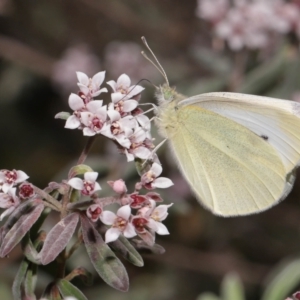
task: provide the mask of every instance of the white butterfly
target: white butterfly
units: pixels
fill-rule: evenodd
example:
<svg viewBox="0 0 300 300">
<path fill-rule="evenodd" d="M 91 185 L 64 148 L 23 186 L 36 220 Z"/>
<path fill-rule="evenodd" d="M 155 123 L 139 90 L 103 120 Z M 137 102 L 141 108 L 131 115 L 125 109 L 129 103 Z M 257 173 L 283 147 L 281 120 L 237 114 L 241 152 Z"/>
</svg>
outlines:
<svg viewBox="0 0 300 300">
<path fill-rule="evenodd" d="M 285 198 L 291 190 L 295 180 L 295 170 L 300 162 L 300 103 L 291 101 L 244 94 L 222 92 L 202 94 L 188 98 L 178 93 L 169 86 L 164 70 L 158 62 L 158 68 L 165 78 L 167 83 L 158 88 L 157 95 L 159 104 L 156 122 L 161 134 L 168 140 L 175 158 L 182 172 L 201 203 L 215 214 L 225 216 L 246 215 L 266 210 Z"/>
</svg>

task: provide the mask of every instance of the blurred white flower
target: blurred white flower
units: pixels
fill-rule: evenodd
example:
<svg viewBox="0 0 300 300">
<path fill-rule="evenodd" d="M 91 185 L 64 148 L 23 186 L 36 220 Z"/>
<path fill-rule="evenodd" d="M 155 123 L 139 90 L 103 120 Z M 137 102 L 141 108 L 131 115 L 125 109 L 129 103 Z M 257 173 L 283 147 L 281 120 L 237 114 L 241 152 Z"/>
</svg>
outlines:
<svg viewBox="0 0 300 300">
<path fill-rule="evenodd" d="M 121 74 L 126 72 L 129 76 L 135 85 L 141 78 L 155 78 L 159 76 L 158 72 L 149 63 L 141 54 L 142 49 L 138 44 L 130 42 L 123 42 L 113 41 L 106 46 L 104 60 L 105 67 L 109 72 L 111 76 L 116 78 Z"/>
<path fill-rule="evenodd" d="M 228 42 L 228 46 L 236 52 L 244 47 L 251 49 L 259 49 L 269 45 L 274 37 L 279 37 L 294 30 L 300 37 L 300 8 L 296 4 L 286 2 L 282 0 L 234 0 L 229 6 L 227 1 L 223 0 L 198 0 L 198 5 L 196 13 L 198 17 L 202 18 L 210 22 L 213 26 L 216 36 Z"/>
<path fill-rule="evenodd" d="M 76 87 L 74 80 L 76 71 L 80 70 L 88 74 L 92 74 L 96 72 L 101 68 L 100 62 L 98 56 L 94 54 L 90 48 L 85 44 L 81 44 L 73 46 L 66 49 L 59 60 L 55 64 L 53 68 L 52 75 L 52 79 L 54 83 L 58 88 L 58 90 L 68 94 L 72 90 Z"/>
</svg>

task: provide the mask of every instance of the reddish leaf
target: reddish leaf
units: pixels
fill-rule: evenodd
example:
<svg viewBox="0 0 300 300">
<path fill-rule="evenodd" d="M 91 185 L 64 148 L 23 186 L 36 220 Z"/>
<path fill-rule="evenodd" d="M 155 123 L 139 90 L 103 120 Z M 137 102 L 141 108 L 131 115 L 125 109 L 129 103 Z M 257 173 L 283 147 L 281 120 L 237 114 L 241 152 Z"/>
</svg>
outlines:
<svg viewBox="0 0 300 300">
<path fill-rule="evenodd" d="M 27 208 L 20 211 L 24 213 L 16 221 L 9 231 L 8 231 L 3 239 L 0 250 L 0 257 L 5 257 L 21 240 L 30 229 L 40 216 L 44 208 L 43 202 L 40 199 L 38 203 L 36 200 L 36 205 L 33 205 L 33 201 Z M 9 224 L 12 222 L 8 222 Z M 37 200 L 39 199 L 34 199 Z"/>
<path fill-rule="evenodd" d="M 3 241 L 5 236 L 14 225 L 20 218 L 23 215 L 33 210 L 34 207 L 43 202 L 41 199 L 33 199 L 24 202 L 15 209 L 9 216 L 5 223 L 1 228 L 0 233 L 0 243 L 1 245 Z"/>
<path fill-rule="evenodd" d="M 46 265 L 53 261 L 59 254 L 67 245 L 73 235 L 77 225 L 80 216 L 76 213 L 72 213 L 63 219 L 53 227 L 49 233 L 48 233 L 42 249 L 39 255 L 41 260 L 42 264 Z"/>
<path fill-rule="evenodd" d="M 107 244 L 103 240 L 101 236 L 86 216 L 82 214 L 81 216 L 81 221 L 83 238 L 88 254 L 93 265 L 100 277 L 109 285 L 118 290 L 123 291 L 127 291 L 129 286 L 129 281 L 127 273 L 125 268 L 121 262 Z"/>
</svg>

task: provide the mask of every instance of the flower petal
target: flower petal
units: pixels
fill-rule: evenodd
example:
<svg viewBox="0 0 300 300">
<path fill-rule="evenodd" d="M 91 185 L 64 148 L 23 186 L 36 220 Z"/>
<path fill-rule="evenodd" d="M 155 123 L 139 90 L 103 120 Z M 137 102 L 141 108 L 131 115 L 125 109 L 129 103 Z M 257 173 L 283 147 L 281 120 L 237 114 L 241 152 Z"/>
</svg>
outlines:
<svg viewBox="0 0 300 300">
<path fill-rule="evenodd" d="M 96 100 L 92 101 L 89 101 L 91 102 L 87 103 L 86 107 L 88 110 L 89 111 L 93 113 L 94 113 L 98 112 L 96 111 L 101 108 L 103 103 L 103 100 Z"/>
<path fill-rule="evenodd" d="M 85 86 L 87 86 L 89 83 L 89 78 L 85 73 L 81 72 L 76 72 L 77 78 L 79 82 L 80 83 Z"/>
<path fill-rule="evenodd" d="M 149 159 L 151 155 L 151 151 L 147 148 L 142 146 L 137 148 L 132 151 L 135 156 L 142 159 Z"/>
<path fill-rule="evenodd" d="M 105 77 L 105 71 L 101 71 L 103 72 L 99 72 L 92 77 L 92 83 L 93 87 L 97 88 L 98 90 L 99 88 L 103 82 Z"/>
<path fill-rule="evenodd" d="M 70 129 L 75 129 L 79 127 L 81 123 L 80 122 L 78 118 L 74 115 L 71 115 L 67 120 L 64 127 Z"/>
<path fill-rule="evenodd" d="M 128 100 L 124 101 L 123 107 L 123 111 L 126 112 L 131 112 L 133 110 L 138 106 L 138 102 L 135 100 Z"/>
<path fill-rule="evenodd" d="M 71 93 L 69 97 L 68 101 L 70 108 L 74 111 L 79 110 L 85 107 L 84 102 L 81 97 L 80 98 L 77 94 Z"/>
<path fill-rule="evenodd" d="M 111 85 L 111 87 L 115 93 L 116 89 L 117 83 L 113 80 L 106 82 L 110 87 Z"/>
<path fill-rule="evenodd" d="M 124 98 L 124 95 L 122 93 L 116 92 L 117 93 L 112 93 L 111 95 L 111 99 L 114 104 L 118 103 L 120 100 Z"/>
<path fill-rule="evenodd" d="M 92 97 L 96 97 L 102 93 L 104 92 L 108 92 L 107 88 L 103 88 L 99 90 L 92 93 Z"/>
<path fill-rule="evenodd" d="M 127 95 L 128 98 L 131 98 L 136 95 L 140 94 L 144 89 L 142 86 L 136 85 L 137 86 L 133 86 L 129 88 L 129 93 Z"/>
<path fill-rule="evenodd" d="M 100 220 L 106 225 L 112 225 L 114 222 L 116 218 L 116 214 L 113 213 L 113 212 L 106 210 L 105 211 L 104 210 L 100 216 Z"/>
<path fill-rule="evenodd" d="M 154 174 L 157 178 L 162 172 L 162 170 L 163 170 L 161 165 L 156 163 L 153 163 L 151 169 L 151 170 Z"/>
<path fill-rule="evenodd" d="M 87 181 L 91 182 L 95 182 L 98 176 L 98 172 L 85 172 L 84 175 L 84 179 Z"/>
<path fill-rule="evenodd" d="M 118 88 L 122 86 L 124 88 L 128 88 L 130 86 L 131 82 L 131 81 L 128 75 L 126 74 L 122 74 L 122 76 L 121 74 L 117 80 L 117 88 Z"/>
<path fill-rule="evenodd" d="M 156 179 L 152 182 L 152 186 L 154 187 L 161 188 L 167 188 L 175 184 L 168 178 L 162 177 L 160 177 Z"/>
<path fill-rule="evenodd" d="M 30 177 L 24 172 L 20 170 L 15 172 L 17 173 L 17 178 L 15 182 L 15 183 L 19 183 L 24 181 Z"/>
<path fill-rule="evenodd" d="M 84 185 L 83 184 L 83 180 L 79 178 L 73 177 L 75 178 L 70 179 L 68 182 L 69 185 L 75 189 L 79 190 L 83 190 Z"/>
<path fill-rule="evenodd" d="M 96 135 L 96 132 L 90 128 L 89 127 L 85 127 L 83 130 L 83 135 L 86 136 L 92 136 Z"/>
<path fill-rule="evenodd" d="M 166 226 L 160 222 L 156 222 L 156 224 L 157 228 L 156 233 L 162 235 L 168 235 L 169 233 L 169 232 Z"/>
<path fill-rule="evenodd" d="M 99 183 L 97 182 L 95 182 L 94 188 L 94 192 L 102 189 L 101 188 L 101 187 Z"/>
<path fill-rule="evenodd" d="M 131 238 L 137 235 L 134 227 L 132 223 L 128 222 L 127 226 L 126 226 L 124 231 L 123 234 L 126 238 Z"/>
<path fill-rule="evenodd" d="M 128 220 L 131 214 L 131 209 L 129 205 L 125 205 L 118 209 L 117 214 L 120 217 L 126 220 Z"/>
<path fill-rule="evenodd" d="M 107 243 L 112 242 L 116 240 L 117 240 L 121 233 L 119 229 L 115 228 L 111 228 L 107 230 L 105 236 L 105 242 Z"/>
</svg>

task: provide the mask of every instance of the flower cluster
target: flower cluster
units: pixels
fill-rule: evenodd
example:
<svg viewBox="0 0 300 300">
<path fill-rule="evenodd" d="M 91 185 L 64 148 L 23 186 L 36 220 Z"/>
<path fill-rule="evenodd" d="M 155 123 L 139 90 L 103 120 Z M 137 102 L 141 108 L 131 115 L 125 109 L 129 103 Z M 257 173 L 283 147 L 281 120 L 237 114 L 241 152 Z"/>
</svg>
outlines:
<svg viewBox="0 0 300 300">
<path fill-rule="evenodd" d="M 65 128 L 82 130 L 85 136 L 103 135 L 111 139 L 115 142 L 122 153 L 126 155 L 128 161 L 139 159 L 144 161 L 139 182 L 135 183 L 135 190 L 128 194 L 126 184 L 122 179 L 107 182 L 117 195 L 107 202 L 107 198 L 98 198 L 97 192 L 102 189 L 96 181 L 98 172 L 85 172 L 83 179 L 75 177 L 68 180 L 68 185 L 77 190 L 84 196 L 89 196 L 92 200 L 92 204 L 86 209 L 86 214 L 92 222 L 99 222 L 110 227 L 105 234 L 106 243 L 114 241 L 122 234 L 127 238 L 138 236 L 148 245 L 153 246 L 155 239 L 155 233 L 163 235 L 169 234 L 168 229 L 161 223 L 168 215 L 167 210 L 173 204 L 156 206 L 156 202 L 162 202 L 160 195 L 152 191 L 157 188 L 167 188 L 173 185 L 172 180 L 159 176 L 162 172 L 162 167 L 159 162 L 157 155 L 152 153 L 154 147 L 150 131 L 151 127 L 150 119 L 146 116 L 142 109 L 138 107 L 140 95 L 144 88 L 138 85 L 131 85 L 131 79 L 125 74 L 121 75 L 116 81 L 111 80 L 106 83 L 111 88 L 111 103 L 103 105 L 103 100 L 96 99 L 102 92 L 108 92 L 107 88 L 100 88 L 104 80 L 105 72 L 99 72 L 91 78 L 81 72 L 77 72 L 78 84 L 80 91 L 76 94 L 69 95 L 69 105 L 74 114 L 60 113 L 55 117 L 66 119 Z M 121 206 L 116 213 L 104 208 L 111 203 L 117 203 Z M 150 191 L 142 195 L 142 189 Z"/>
<path fill-rule="evenodd" d="M 85 136 L 93 136 L 97 134 L 101 134 L 115 141 L 119 146 L 120 151 L 126 154 L 128 162 L 135 158 L 146 159 L 150 158 L 152 149 L 154 148 L 150 132 L 150 121 L 148 117 L 144 115 L 142 110 L 137 107 L 140 94 L 144 88 L 138 85 L 131 86 L 131 79 L 125 74 L 121 75 L 116 81 L 111 81 L 107 82 L 113 91 L 111 94 L 111 102 L 107 105 L 103 105 L 103 100 L 98 100 L 94 98 L 107 91 L 107 88 L 100 88 L 105 76 L 105 71 L 98 73 L 91 78 L 81 72 L 77 72 L 78 84 L 80 90 L 78 94 L 72 93 L 69 97 L 69 105 L 73 112 L 72 116 L 67 113 L 58 113 L 55 118 L 65 118 L 66 114 L 68 117 L 66 121 L 65 128 L 82 130 Z"/>
<path fill-rule="evenodd" d="M 293 31 L 300 39 L 300 9 L 299 5 L 296 1 L 286 2 L 282 0 L 252 0 L 248 1 L 244 0 L 236 0 L 232 1 L 226 0 L 198 0 L 198 6 L 196 12 L 197 16 L 210 22 L 214 29 L 216 36 L 227 41 L 230 48 L 235 51 L 242 49 L 244 47 L 252 49 L 257 49 L 262 48 L 269 44 L 274 35 L 279 35 L 288 33 Z"/>
<path fill-rule="evenodd" d="M 122 234 L 127 238 L 131 238 L 138 235 L 148 245 L 152 246 L 154 242 L 154 237 L 155 233 L 162 235 L 170 234 L 164 224 L 160 223 L 168 216 L 167 210 L 173 204 L 165 205 L 160 205 L 156 208 L 156 203 L 162 201 L 161 197 L 157 193 L 149 192 L 142 196 L 137 189 L 131 194 L 127 194 L 127 188 L 123 180 L 119 179 L 120 180 L 107 182 L 118 195 L 118 201 L 121 206 L 116 213 L 103 209 L 103 203 L 100 199 L 96 199 L 94 204 L 91 205 L 87 210 L 87 216 L 94 222 L 100 220 L 103 224 L 111 226 L 106 232 L 105 237 L 106 244 L 107 243 L 114 241 Z M 165 183 L 160 185 L 160 187 L 168 187 L 172 185 L 171 179 L 160 177 L 161 181 Z M 136 184 L 136 187 L 144 184 L 141 181 L 140 184 Z"/>
<path fill-rule="evenodd" d="M 6 216 L 12 213 L 15 209 L 21 202 L 21 200 L 32 198 L 35 194 L 33 186 L 29 183 L 24 180 L 29 178 L 25 172 L 18 170 L 0 170 L 0 208 L 6 209 L 0 216 L 0 221 Z"/>
</svg>

